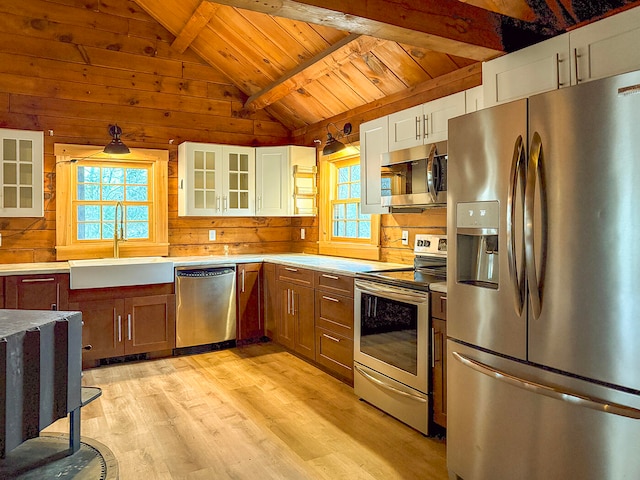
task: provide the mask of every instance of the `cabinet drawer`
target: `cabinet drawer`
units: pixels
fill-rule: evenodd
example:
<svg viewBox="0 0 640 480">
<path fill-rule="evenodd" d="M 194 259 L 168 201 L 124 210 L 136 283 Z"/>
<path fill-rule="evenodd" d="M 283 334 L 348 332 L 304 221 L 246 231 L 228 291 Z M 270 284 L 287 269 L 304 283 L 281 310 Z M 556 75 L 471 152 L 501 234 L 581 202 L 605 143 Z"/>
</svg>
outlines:
<svg viewBox="0 0 640 480">
<path fill-rule="evenodd" d="M 314 280 L 313 271 L 302 268 L 281 265 L 277 265 L 277 280 L 289 282 L 304 286 L 313 286 Z"/>
<path fill-rule="evenodd" d="M 354 312 L 354 304 L 353 297 L 346 297 L 316 290 L 315 295 L 316 325 L 332 332 L 334 332 L 348 338 L 353 339 Z"/>
<path fill-rule="evenodd" d="M 338 294 L 349 296 L 353 296 L 354 282 L 353 277 L 346 275 L 337 274 L 325 272 L 315 272 L 315 281 L 317 289 Z"/>
<path fill-rule="evenodd" d="M 353 341 L 349 339 L 316 326 L 316 362 L 339 375 L 352 382 L 353 380 Z"/>
<path fill-rule="evenodd" d="M 446 320 L 446 310 L 447 298 L 446 294 L 438 292 L 431 292 L 431 316 L 438 319 Z"/>
</svg>

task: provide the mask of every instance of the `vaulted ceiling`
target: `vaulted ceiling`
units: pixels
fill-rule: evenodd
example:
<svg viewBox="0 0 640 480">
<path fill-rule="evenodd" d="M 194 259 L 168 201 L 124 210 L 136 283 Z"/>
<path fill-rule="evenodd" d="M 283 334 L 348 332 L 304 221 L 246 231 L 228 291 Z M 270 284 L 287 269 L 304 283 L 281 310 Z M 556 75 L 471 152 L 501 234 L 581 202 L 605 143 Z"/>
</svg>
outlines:
<svg viewBox="0 0 640 480">
<path fill-rule="evenodd" d="M 216 0 L 134 0 L 176 37 L 172 47 L 180 52 L 190 48 L 208 63 L 222 72 L 246 95 L 244 112 L 264 109 L 291 131 L 319 123 L 345 112 L 415 88 L 422 83 L 470 65 L 526 46 L 563 32 L 576 25 L 597 19 L 617 9 L 640 4 L 640 0 L 433 0 Z"/>
</svg>

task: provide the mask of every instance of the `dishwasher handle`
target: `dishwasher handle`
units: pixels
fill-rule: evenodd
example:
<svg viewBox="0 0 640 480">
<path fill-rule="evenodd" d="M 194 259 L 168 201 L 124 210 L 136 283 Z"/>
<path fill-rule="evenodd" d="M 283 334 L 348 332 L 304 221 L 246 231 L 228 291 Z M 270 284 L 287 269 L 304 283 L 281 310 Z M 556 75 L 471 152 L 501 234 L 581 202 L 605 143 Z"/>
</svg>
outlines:
<svg viewBox="0 0 640 480">
<path fill-rule="evenodd" d="M 176 277 L 188 277 L 197 278 L 214 277 L 218 276 L 231 274 L 235 275 L 235 266 L 215 266 L 217 267 L 194 268 L 186 268 L 176 269 Z"/>
</svg>

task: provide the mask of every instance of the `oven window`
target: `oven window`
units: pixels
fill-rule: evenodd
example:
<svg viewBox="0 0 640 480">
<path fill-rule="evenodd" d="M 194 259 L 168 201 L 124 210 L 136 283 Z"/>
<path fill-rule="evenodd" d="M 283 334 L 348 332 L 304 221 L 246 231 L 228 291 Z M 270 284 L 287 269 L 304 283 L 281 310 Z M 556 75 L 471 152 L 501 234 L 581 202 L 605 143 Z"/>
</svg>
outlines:
<svg viewBox="0 0 640 480">
<path fill-rule="evenodd" d="M 361 352 L 388 364 L 415 375 L 417 374 L 417 326 L 418 306 L 378 296 L 367 294 L 363 292 L 361 298 L 361 329 L 360 348 Z"/>
</svg>

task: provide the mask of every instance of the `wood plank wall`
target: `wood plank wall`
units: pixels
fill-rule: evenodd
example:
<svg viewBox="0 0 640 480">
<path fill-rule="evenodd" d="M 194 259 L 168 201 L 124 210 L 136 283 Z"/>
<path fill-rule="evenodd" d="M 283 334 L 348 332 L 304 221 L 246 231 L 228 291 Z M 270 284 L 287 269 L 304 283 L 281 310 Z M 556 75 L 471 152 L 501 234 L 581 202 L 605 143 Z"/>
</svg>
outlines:
<svg viewBox="0 0 640 480">
<path fill-rule="evenodd" d="M 325 123 L 312 126 L 293 135 L 263 111 L 248 116 L 240 110 L 246 98 L 224 74 L 210 67 L 189 50 L 180 55 L 169 47 L 174 37 L 130 0 L 4 0 L 0 5 L 0 127 L 45 131 L 45 218 L 0 218 L 1 247 L 0 263 L 43 262 L 55 260 L 55 184 L 53 143 L 104 145 L 109 142 L 108 125 L 117 122 L 124 130 L 123 141 L 131 147 L 168 149 L 169 153 L 169 226 L 170 256 L 222 254 L 227 244 L 229 253 L 317 252 L 318 223 L 316 218 L 178 218 L 177 213 L 177 145 L 185 140 L 257 146 L 287 144 L 312 145 L 314 137 L 324 139 Z M 480 84 L 479 65 L 472 65 L 385 102 L 376 102 L 329 120 L 341 125 L 349 120 L 357 133 L 359 123 Z M 445 233 L 446 216 L 441 209 L 418 214 L 383 215 L 381 232 L 382 260 L 404 263 L 412 263 L 411 252 L 415 233 Z M 410 246 L 400 246 L 400 234 L 405 228 L 410 232 Z M 208 229 L 217 229 L 218 242 L 208 242 Z M 305 228 L 306 240 L 300 240 L 300 228 Z"/>
<path fill-rule="evenodd" d="M 0 263 L 55 261 L 55 184 L 53 143 L 104 145 L 109 142 L 108 125 L 117 122 L 124 130 L 123 141 L 131 147 L 168 149 L 170 154 L 169 203 L 170 255 L 222 254 L 224 244 L 228 244 L 230 253 L 248 252 L 313 251 L 318 232 L 313 219 L 271 218 L 177 218 L 177 145 L 185 140 L 243 145 L 278 145 L 290 143 L 290 132 L 262 111 L 247 117 L 239 112 L 246 98 L 224 74 L 210 67 L 189 50 L 182 55 L 169 48 L 174 37 L 130 0 L 67 0 L 3 0 L 0 4 L 0 127 L 45 131 L 45 218 L 0 218 L 1 232 Z M 216 228 L 219 241 L 214 243 L 207 240 L 209 228 Z M 307 241 L 299 241 L 300 226 L 307 228 Z"/>
</svg>

